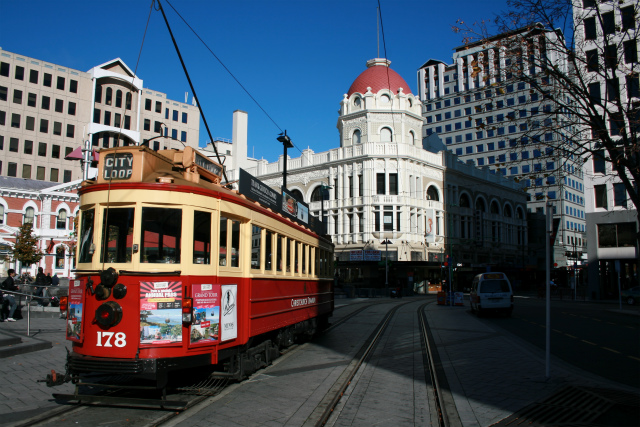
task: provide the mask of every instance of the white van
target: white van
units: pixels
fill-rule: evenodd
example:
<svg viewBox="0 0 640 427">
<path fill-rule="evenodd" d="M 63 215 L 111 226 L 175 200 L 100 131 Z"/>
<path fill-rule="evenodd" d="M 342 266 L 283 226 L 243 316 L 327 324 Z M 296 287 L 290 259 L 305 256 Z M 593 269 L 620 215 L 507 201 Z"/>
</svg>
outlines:
<svg viewBox="0 0 640 427">
<path fill-rule="evenodd" d="M 502 312 L 511 317 L 514 305 L 513 304 L 514 300 L 512 288 L 509 280 L 505 273 L 495 272 L 477 274 L 473 280 L 470 292 L 470 301 L 471 311 L 480 315 L 485 312 L 494 311 Z"/>
</svg>

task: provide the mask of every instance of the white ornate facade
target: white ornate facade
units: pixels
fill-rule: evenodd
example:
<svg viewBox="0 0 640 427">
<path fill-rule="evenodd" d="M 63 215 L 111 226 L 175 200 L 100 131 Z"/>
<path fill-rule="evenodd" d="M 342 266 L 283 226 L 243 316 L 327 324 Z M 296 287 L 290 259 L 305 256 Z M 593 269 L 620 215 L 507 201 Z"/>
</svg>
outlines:
<svg viewBox="0 0 640 427">
<path fill-rule="evenodd" d="M 447 195 L 447 174 L 454 182 L 455 194 L 464 189 L 474 201 L 479 198 L 499 204 L 499 211 L 486 216 L 486 227 L 505 227 L 500 239 L 504 239 L 505 250 L 500 257 L 496 250 L 487 262 L 504 263 L 507 255 L 522 254 L 518 259 L 509 258 L 513 265 L 524 263 L 526 194 L 514 182 L 487 170 L 464 165 L 444 150 L 436 153 L 424 149 L 421 135 L 423 122 L 421 102 L 410 91 L 405 81 L 389 67 L 389 60 L 375 59 L 367 62 L 368 67 L 354 82 L 342 99 L 337 127 L 340 132 L 340 147 L 321 153 L 306 148 L 299 158 L 287 159 L 287 188 L 309 204 L 312 214 L 319 217 L 324 213 L 328 232 L 336 246 L 336 259 L 349 262 L 352 250 L 378 250 L 390 260 L 424 262 L 440 271 L 440 266 L 449 250 L 447 235 L 457 235 L 453 220 L 450 233 L 445 222 Z M 282 184 L 283 158 L 272 164 L 262 160 L 246 170 L 273 188 L 279 189 Z M 329 186 L 328 197 L 322 202 L 321 186 Z M 457 216 L 467 214 L 467 209 L 456 208 Z M 389 245 L 381 243 L 386 236 L 391 236 Z M 519 230 L 521 239 L 512 231 L 514 226 Z M 505 205 L 510 216 L 505 218 Z M 480 247 L 473 244 L 473 253 Z M 470 258 L 469 265 L 478 260 Z M 449 205 L 458 206 L 454 200 Z"/>
</svg>

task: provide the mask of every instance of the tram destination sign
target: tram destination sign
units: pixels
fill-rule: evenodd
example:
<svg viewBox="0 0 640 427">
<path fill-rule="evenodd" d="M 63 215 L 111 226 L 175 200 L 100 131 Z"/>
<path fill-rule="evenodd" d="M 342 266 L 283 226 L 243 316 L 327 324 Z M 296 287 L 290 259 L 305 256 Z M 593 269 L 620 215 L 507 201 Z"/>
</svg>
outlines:
<svg viewBox="0 0 640 427">
<path fill-rule="evenodd" d="M 112 154 L 107 154 L 104 160 L 103 175 L 103 179 L 107 180 L 114 179 L 130 179 L 133 171 L 133 153 L 114 153 Z"/>
</svg>

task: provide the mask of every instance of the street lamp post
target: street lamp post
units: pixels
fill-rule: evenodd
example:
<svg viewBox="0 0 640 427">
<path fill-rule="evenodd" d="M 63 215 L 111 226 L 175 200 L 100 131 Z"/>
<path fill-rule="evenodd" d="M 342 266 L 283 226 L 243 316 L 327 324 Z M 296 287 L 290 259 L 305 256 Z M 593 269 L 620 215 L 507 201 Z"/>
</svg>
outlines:
<svg viewBox="0 0 640 427">
<path fill-rule="evenodd" d="M 283 143 L 284 149 L 284 157 L 283 162 L 284 160 L 283 173 L 283 188 L 287 188 L 287 148 L 293 148 L 292 142 L 289 136 L 287 136 L 286 130 L 278 136 L 277 139 L 279 142 Z"/>
<path fill-rule="evenodd" d="M 394 230 L 385 231 L 381 232 L 376 231 L 371 234 L 377 239 L 385 239 L 380 243 L 385 243 L 385 292 L 389 293 L 388 292 L 389 283 L 388 282 L 389 263 L 388 256 L 388 243 L 393 243 L 388 240 L 394 238 L 400 238 L 403 233 L 397 232 L 392 231 Z"/>
</svg>

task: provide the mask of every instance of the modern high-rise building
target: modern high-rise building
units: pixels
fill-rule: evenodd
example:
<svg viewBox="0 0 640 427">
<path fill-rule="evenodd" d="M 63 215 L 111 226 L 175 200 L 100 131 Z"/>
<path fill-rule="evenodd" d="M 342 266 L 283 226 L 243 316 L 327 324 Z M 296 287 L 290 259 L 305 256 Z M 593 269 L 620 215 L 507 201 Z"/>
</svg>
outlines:
<svg viewBox="0 0 640 427">
<path fill-rule="evenodd" d="M 593 0 L 573 0 L 576 62 L 584 64 L 580 77 L 588 89 L 592 106 L 604 120 L 608 135 L 614 142 L 616 149 L 631 145 L 632 150 L 624 150 L 624 155 L 630 159 L 637 155 L 637 142 L 640 131 L 640 94 L 638 54 L 639 25 L 638 18 L 640 3 L 636 0 L 623 0 L 616 2 L 597 2 Z M 637 239 L 638 221 L 637 211 L 611 161 L 611 154 L 604 145 L 596 146 L 598 139 L 592 129 L 586 128 L 585 139 L 593 141 L 593 155 L 585 156 L 586 233 L 588 241 L 588 282 L 590 295 L 604 298 L 618 295 L 618 290 L 638 285 L 639 252 Z"/>
<path fill-rule="evenodd" d="M 523 74 L 542 83 L 547 79 L 536 61 L 529 61 L 531 55 L 544 55 L 547 40 L 557 40 L 558 34 L 535 26 L 456 48 L 452 65 L 432 58 L 418 69 L 418 95 L 422 102 L 425 121 L 423 136 L 426 140 L 438 139 L 464 162 L 489 170 L 493 173 L 523 182 L 527 192 L 527 211 L 546 215 L 547 203 L 551 203 L 556 237 L 553 247 L 553 262 L 556 267 L 566 267 L 578 262 L 585 245 L 585 204 L 582 162 L 569 151 L 560 148 L 561 127 L 566 125 L 561 116 L 554 117 L 551 113 L 552 109 L 544 94 L 515 74 Z M 548 60 L 560 67 L 568 67 L 567 61 L 559 56 L 551 56 Z M 544 246 L 538 249 L 538 267 L 544 266 Z M 520 41 L 514 47 L 514 40 Z"/>
<path fill-rule="evenodd" d="M 55 182 L 68 182 L 82 178 L 78 152 L 84 145 L 84 141 L 89 140 L 94 149 L 147 142 L 153 149 L 180 148 L 186 145 L 197 148 L 199 143 L 199 112 L 196 106 L 168 99 L 165 93 L 144 88 L 142 80 L 119 58 L 97 66 L 86 72 L 0 49 L 0 175 L 4 176 Z"/>
</svg>

